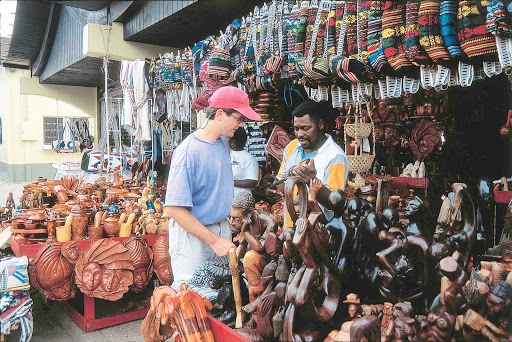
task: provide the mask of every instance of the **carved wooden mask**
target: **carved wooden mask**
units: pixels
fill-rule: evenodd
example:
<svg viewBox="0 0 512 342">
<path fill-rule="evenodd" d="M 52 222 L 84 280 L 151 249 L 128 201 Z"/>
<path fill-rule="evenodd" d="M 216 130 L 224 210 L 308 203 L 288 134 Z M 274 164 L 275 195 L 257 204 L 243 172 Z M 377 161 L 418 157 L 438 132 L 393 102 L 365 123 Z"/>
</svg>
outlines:
<svg viewBox="0 0 512 342">
<path fill-rule="evenodd" d="M 85 294 L 89 296 L 103 299 L 113 301 L 120 299 L 128 290 L 129 286 L 133 285 L 133 276 L 134 266 L 130 256 L 130 252 L 118 241 L 103 239 L 94 242 L 85 248 L 79 257 L 76 266 L 76 283 L 79 289 Z"/>
<path fill-rule="evenodd" d="M 134 284 L 130 289 L 136 292 L 140 292 L 147 284 L 150 280 L 153 272 L 153 251 L 148 247 L 147 242 L 142 236 L 132 236 L 124 240 L 123 244 L 128 250 L 134 266 Z"/>
<path fill-rule="evenodd" d="M 57 301 L 64 301 L 73 298 L 76 290 L 74 272 L 75 264 L 77 260 L 79 252 L 79 245 L 77 241 L 67 242 L 62 245 L 56 242 L 45 243 L 31 262 L 29 269 L 30 280 L 32 284 L 44 294 L 49 299 Z"/>
<path fill-rule="evenodd" d="M 171 267 L 171 262 L 169 252 L 169 241 L 167 235 L 160 235 L 155 241 L 153 246 L 154 266 L 154 270 L 159 280 L 162 285 L 168 285 L 172 284 L 173 280 L 173 275 Z"/>
</svg>

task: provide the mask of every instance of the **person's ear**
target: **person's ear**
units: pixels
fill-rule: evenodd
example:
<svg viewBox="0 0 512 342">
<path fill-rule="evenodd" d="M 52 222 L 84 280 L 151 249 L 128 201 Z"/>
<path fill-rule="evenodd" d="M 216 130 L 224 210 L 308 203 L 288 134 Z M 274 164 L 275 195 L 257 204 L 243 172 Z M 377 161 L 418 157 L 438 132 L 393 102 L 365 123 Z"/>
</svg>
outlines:
<svg viewBox="0 0 512 342">
<path fill-rule="evenodd" d="M 217 111 L 216 111 L 214 116 L 215 120 L 216 120 L 220 119 L 223 113 L 226 113 L 221 109 L 217 109 Z"/>
<path fill-rule="evenodd" d="M 324 120 L 323 119 L 319 119 L 318 122 L 318 126 L 321 131 L 325 130 L 326 129 L 326 125 Z"/>
</svg>

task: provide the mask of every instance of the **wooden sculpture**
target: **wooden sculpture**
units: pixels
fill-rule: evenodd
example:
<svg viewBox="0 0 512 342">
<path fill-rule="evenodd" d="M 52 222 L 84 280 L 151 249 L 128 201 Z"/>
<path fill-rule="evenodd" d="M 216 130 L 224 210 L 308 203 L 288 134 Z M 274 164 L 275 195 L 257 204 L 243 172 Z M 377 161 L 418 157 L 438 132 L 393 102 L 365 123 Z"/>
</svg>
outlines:
<svg viewBox="0 0 512 342">
<path fill-rule="evenodd" d="M 432 236 L 432 232 L 424 222 L 425 218 L 425 205 L 422 199 L 418 196 L 414 196 L 413 198 L 408 201 L 406 209 L 404 213 L 409 220 L 409 223 L 405 231 L 408 236 L 413 235 L 425 237 L 429 242 Z"/>
<path fill-rule="evenodd" d="M 171 327 L 175 328 L 178 332 L 182 341 L 195 341 L 214 342 L 213 335 L 208 322 L 206 310 L 212 310 L 212 305 L 206 298 L 202 298 L 196 293 L 190 290 L 183 283 L 178 292 L 168 287 L 163 287 L 156 289 L 151 299 L 151 306 L 148 314 L 142 324 L 142 330 L 144 341 L 163 341 L 170 337 L 172 331 Z M 167 324 L 171 321 L 171 325 Z"/>
<path fill-rule="evenodd" d="M 441 138 L 441 131 L 437 130 L 437 123 L 427 120 L 420 120 L 414 127 L 411 131 L 411 138 L 409 142 L 409 145 L 417 161 L 418 160 L 424 160 L 433 150 L 436 145 L 440 142 Z"/>
<path fill-rule="evenodd" d="M 171 267 L 171 262 L 169 252 L 169 241 L 167 235 L 160 235 L 155 241 L 152 248 L 154 261 L 154 270 L 159 280 L 161 285 L 171 285 L 173 281 L 173 273 Z"/>
<path fill-rule="evenodd" d="M 444 257 L 450 255 L 456 250 L 462 252 L 464 265 L 468 262 L 476 234 L 476 216 L 473 202 L 465 184 L 461 183 L 454 183 L 452 186 L 452 191 L 444 200 L 440 210 L 430 252 L 435 259 L 440 260 Z"/>
<path fill-rule="evenodd" d="M 324 341 L 325 342 L 341 342 L 364 341 L 365 339 L 368 341 L 376 341 L 380 340 L 381 330 L 379 320 L 376 315 L 383 310 L 383 305 L 361 305 L 361 303 L 358 295 L 354 293 L 349 293 L 343 303 L 349 304 L 348 308 L 348 312 L 350 320 L 345 322 L 341 325 L 340 330 L 332 330 Z"/>
<path fill-rule="evenodd" d="M 466 275 L 459 262 L 463 264 L 463 258 L 459 256 L 455 252 L 453 257 L 449 256 L 444 258 L 440 261 L 439 268 L 443 276 L 441 280 L 441 293 L 437 296 L 432 305 L 429 313 L 427 317 L 427 321 L 426 332 L 428 341 L 437 341 L 442 342 L 451 340 L 454 335 L 455 322 L 458 306 L 457 300 L 458 296 L 462 291 L 462 287 L 465 283 L 467 279 Z"/>
<path fill-rule="evenodd" d="M 493 323 L 497 327 L 505 332 L 506 332 L 508 339 L 512 338 L 512 285 L 502 280 L 494 283 L 490 288 L 486 301 L 486 319 Z"/>
<path fill-rule="evenodd" d="M 89 296 L 103 299 L 113 301 L 120 299 L 133 283 L 133 275 L 134 267 L 130 256 L 130 252 L 119 242 L 114 240 L 102 239 L 94 242 L 85 248 L 82 252 L 76 264 L 76 283 L 78 288 L 85 294 Z"/>
<path fill-rule="evenodd" d="M 389 243 L 388 247 L 377 253 L 377 257 L 381 269 L 379 273 L 381 284 L 379 287 L 380 292 L 384 299 L 395 303 L 399 301 L 411 301 L 420 302 L 419 299 L 424 297 L 428 279 L 428 250 L 429 246 L 428 242 L 424 237 L 418 236 L 407 236 L 400 228 L 392 228 L 387 231 L 384 230 L 379 233 L 379 239 Z"/>
<path fill-rule="evenodd" d="M 61 244 L 53 242 L 43 244 L 29 266 L 30 283 L 38 289 L 50 300 L 63 301 L 73 298 L 75 295 L 75 264 L 77 261 L 79 253 L 79 246 L 77 241 Z"/>
<path fill-rule="evenodd" d="M 134 267 L 133 276 L 133 286 L 130 288 L 135 292 L 141 292 L 150 280 L 153 272 L 153 251 L 149 248 L 145 239 L 139 236 L 132 236 L 127 238 L 123 241 L 123 245 L 128 249 Z"/>
<path fill-rule="evenodd" d="M 415 319 L 414 318 L 414 313 L 413 308 L 410 302 L 401 302 L 394 305 L 392 314 L 393 318 L 382 335 L 382 341 L 402 341 L 404 342 L 409 341 L 416 341 L 417 328 Z"/>
</svg>

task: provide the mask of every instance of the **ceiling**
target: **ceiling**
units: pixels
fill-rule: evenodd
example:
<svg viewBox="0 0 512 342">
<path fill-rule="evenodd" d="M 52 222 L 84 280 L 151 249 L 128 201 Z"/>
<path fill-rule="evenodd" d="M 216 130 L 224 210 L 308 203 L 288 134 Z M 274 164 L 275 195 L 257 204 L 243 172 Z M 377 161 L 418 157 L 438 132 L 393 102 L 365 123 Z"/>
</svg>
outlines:
<svg viewBox="0 0 512 342">
<path fill-rule="evenodd" d="M 220 30 L 224 30 L 233 20 L 243 17 L 253 10 L 256 5 L 260 6 L 265 2 L 262 0 L 198 0 L 171 15 L 140 31 L 128 37 L 125 36 L 125 40 L 129 41 L 181 48 L 192 46 L 197 42 L 211 35 L 218 35 Z M 130 19 L 125 18 L 125 22 Z"/>
</svg>

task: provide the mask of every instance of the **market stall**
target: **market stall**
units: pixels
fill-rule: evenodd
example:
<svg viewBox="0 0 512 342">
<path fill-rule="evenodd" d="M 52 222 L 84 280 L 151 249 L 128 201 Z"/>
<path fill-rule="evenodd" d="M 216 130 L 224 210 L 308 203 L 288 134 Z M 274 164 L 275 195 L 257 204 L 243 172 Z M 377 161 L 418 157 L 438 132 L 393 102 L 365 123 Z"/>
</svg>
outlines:
<svg viewBox="0 0 512 342">
<path fill-rule="evenodd" d="M 50 299 L 65 301 L 68 314 L 86 331 L 144 317 L 145 340 L 164 340 L 176 332 L 185 340 L 387 341 L 512 340 L 512 212 L 510 178 L 501 176 L 510 170 L 510 71 L 512 67 L 512 17 L 505 1 L 273 1 L 257 7 L 244 18 L 235 19 L 217 36 L 210 36 L 184 51 L 167 53 L 154 60 L 123 61 L 120 73 L 123 100 L 112 106 L 105 93 L 105 115 L 132 132 L 124 143 L 120 135 L 116 141 L 117 152 L 122 144 L 141 154 L 132 158 L 124 178 L 117 171 L 93 182 L 70 176 L 52 181 L 41 179 L 28 185 L 17 210 L 11 200 L 3 210 L 3 227 L 11 226 L 13 253 L 31 258 L 30 282 Z M 245 90 L 261 120 L 243 124 L 247 139 L 244 149 L 255 158 L 259 167 L 258 185 L 233 201 L 230 224 L 237 249 L 230 254 L 231 265 L 206 264 L 194 272 L 194 278 L 178 291 L 153 288 L 172 283 L 167 236 L 168 218 L 163 210 L 169 164 L 174 150 L 185 137 L 205 122 L 210 95 L 227 84 Z M 286 149 L 297 145 L 294 109 L 309 101 L 320 104 L 325 135 L 341 148 L 348 175 L 336 188 L 315 174 L 307 179 L 280 167 L 292 153 Z M 132 311 L 98 319 L 94 305 L 146 300 L 153 294 L 150 305 L 132 305 Z M 62 268 L 63 281 L 70 286 L 66 293 L 55 293 L 56 282 L 47 281 L 49 267 Z M 163 322 L 155 319 L 160 303 L 167 308 Z M 314 156 L 300 161 L 320 167 Z M 278 193 L 282 187 L 282 197 L 271 197 L 268 190 Z"/>
</svg>

